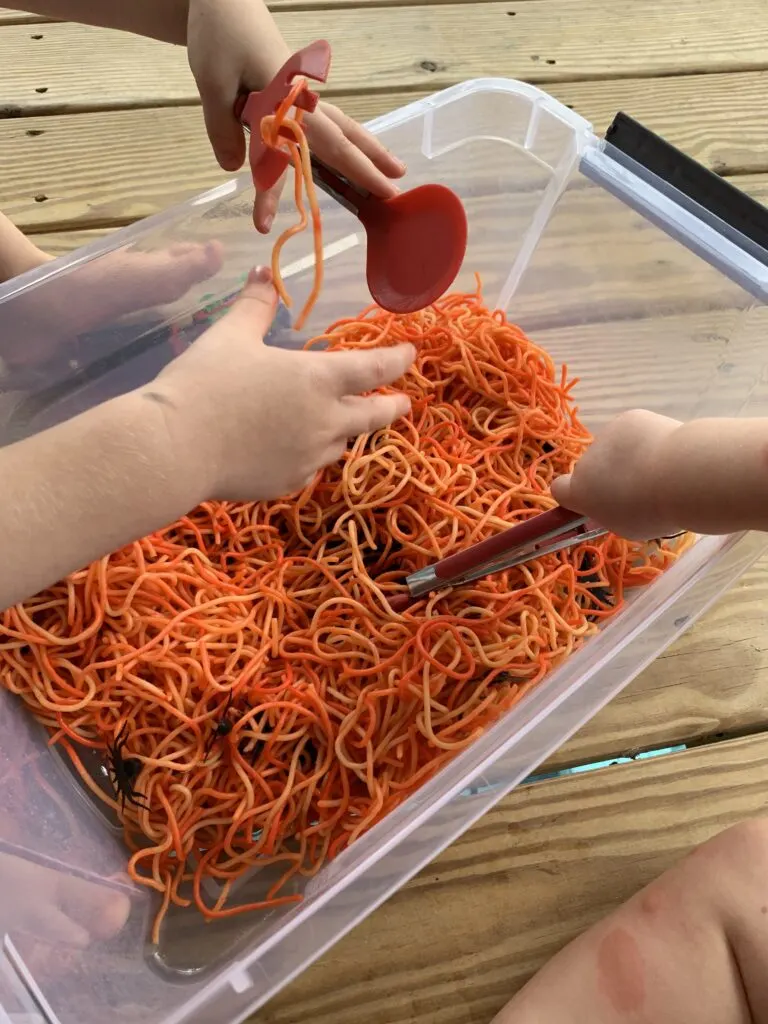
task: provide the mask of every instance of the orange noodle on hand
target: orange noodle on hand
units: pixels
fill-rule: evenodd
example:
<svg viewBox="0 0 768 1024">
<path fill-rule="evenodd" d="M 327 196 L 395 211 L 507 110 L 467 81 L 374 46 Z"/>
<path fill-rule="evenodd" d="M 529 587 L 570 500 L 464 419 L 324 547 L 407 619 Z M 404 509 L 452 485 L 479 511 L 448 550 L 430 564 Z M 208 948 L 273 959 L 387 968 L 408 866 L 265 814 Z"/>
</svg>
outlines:
<svg viewBox="0 0 768 1024">
<path fill-rule="evenodd" d="M 294 172 L 294 200 L 299 217 L 299 222 L 285 230 L 278 238 L 273 248 L 271 266 L 275 286 L 280 298 L 289 309 L 292 302 L 285 287 L 280 270 L 280 258 L 284 245 L 293 237 L 306 229 L 308 220 L 304 204 L 304 191 L 309 204 L 313 230 L 314 258 L 314 280 L 312 289 L 304 307 L 294 323 L 295 330 L 301 329 L 315 304 L 322 288 L 323 276 L 323 251 L 321 218 L 310 160 L 310 153 L 303 127 L 303 110 L 296 108 L 293 117 L 288 116 L 297 97 L 307 83 L 299 77 L 294 83 L 290 91 L 275 113 L 263 118 L 261 124 L 262 139 L 271 147 L 287 149 L 292 161 Z"/>
</svg>

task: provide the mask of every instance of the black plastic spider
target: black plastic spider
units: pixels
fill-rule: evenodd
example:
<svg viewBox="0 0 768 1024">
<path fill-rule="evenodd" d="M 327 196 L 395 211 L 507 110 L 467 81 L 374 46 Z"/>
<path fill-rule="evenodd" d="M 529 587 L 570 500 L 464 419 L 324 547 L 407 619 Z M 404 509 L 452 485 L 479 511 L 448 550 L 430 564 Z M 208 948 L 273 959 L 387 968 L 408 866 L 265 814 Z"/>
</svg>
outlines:
<svg viewBox="0 0 768 1024">
<path fill-rule="evenodd" d="M 108 745 L 106 751 L 109 776 L 118 797 L 121 808 L 124 809 L 126 801 L 137 807 L 149 810 L 149 806 L 134 789 L 134 784 L 142 769 L 142 762 L 138 758 L 132 757 L 124 758 L 122 752 L 127 740 L 127 722 L 122 726 L 113 743 Z"/>
<path fill-rule="evenodd" d="M 229 712 L 232 704 L 233 694 L 231 690 L 221 716 L 214 725 L 203 755 L 203 760 L 206 761 L 217 739 L 223 738 L 229 736 L 235 726 L 229 717 Z"/>
<path fill-rule="evenodd" d="M 256 739 L 250 752 L 250 764 L 253 766 L 264 748 L 267 739 Z M 270 722 L 266 720 L 266 715 L 264 714 L 258 719 L 254 720 L 255 731 L 268 735 L 273 730 Z M 244 759 L 249 755 L 247 748 L 250 741 L 251 743 L 251 737 L 247 737 L 240 741 L 238 747 L 239 752 Z"/>
<path fill-rule="evenodd" d="M 599 575 L 595 570 L 595 562 L 590 552 L 584 552 L 579 568 L 579 572 L 586 575 L 581 578 L 581 582 L 589 588 L 588 593 L 579 595 L 578 602 L 582 608 L 601 610 L 610 609 L 614 603 L 612 591 L 608 585 L 603 583 Z M 587 614 L 586 618 L 590 621 L 599 621 L 599 616 Z"/>
</svg>

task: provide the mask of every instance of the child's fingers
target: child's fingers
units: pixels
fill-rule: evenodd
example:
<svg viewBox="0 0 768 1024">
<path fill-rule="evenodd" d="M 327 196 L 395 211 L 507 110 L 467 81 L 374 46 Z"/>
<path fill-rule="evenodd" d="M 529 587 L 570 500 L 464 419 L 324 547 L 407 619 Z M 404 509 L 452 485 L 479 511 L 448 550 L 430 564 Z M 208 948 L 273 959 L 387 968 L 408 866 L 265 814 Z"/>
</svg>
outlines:
<svg viewBox="0 0 768 1024">
<path fill-rule="evenodd" d="M 404 394 L 386 394 L 367 397 L 355 397 L 349 396 L 343 400 L 342 406 L 343 410 L 341 430 L 344 438 L 351 438 L 383 428 L 409 413 L 411 408 L 410 399 Z"/>
<path fill-rule="evenodd" d="M 88 947 L 91 942 L 89 932 L 55 907 L 49 907 L 46 911 L 44 921 L 41 921 L 41 929 L 46 940 L 51 943 L 60 943 L 64 945 L 84 949 Z"/>
<path fill-rule="evenodd" d="M 231 90 L 227 89 L 222 83 L 209 83 L 198 81 L 205 123 L 210 142 L 219 165 L 226 171 L 235 172 L 243 165 L 246 150 L 244 130 L 234 114 L 234 100 L 229 98 Z"/>
<path fill-rule="evenodd" d="M 109 939 L 120 932 L 127 922 L 130 912 L 130 901 L 126 895 L 102 887 L 97 884 L 73 878 L 63 878 L 60 883 L 60 893 L 61 909 L 71 921 L 85 928 L 92 938 Z"/>
<path fill-rule="evenodd" d="M 332 389 L 339 398 L 348 395 L 359 395 L 393 383 L 405 374 L 416 358 L 416 350 L 412 344 L 402 344 L 394 347 L 355 351 L 347 351 L 327 354 L 324 358 L 331 378 Z"/>
<path fill-rule="evenodd" d="M 554 480 L 551 486 L 551 492 L 556 501 L 562 506 L 572 511 L 578 512 L 582 510 L 573 507 L 571 500 L 571 482 L 572 478 L 569 473 Z"/>
<path fill-rule="evenodd" d="M 393 154 L 387 150 L 380 140 L 366 129 L 358 122 L 344 114 L 340 109 L 332 105 L 323 103 L 321 107 L 322 112 L 340 128 L 344 136 L 355 146 L 365 154 L 378 169 L 389 178 L 398 178 L 403 176 L 407 169 L 405 164 Z"/>
<path fill-rule="evenodd" d="M 228 313 L 218 322 L 228 328 L 239 327 L 247 331 L 249 337 L 256 341 L 263 341 L 263 337 L 268 331 L 274 319 L 277 303 L 277 295 L 269 268 L 259 267 L 252 270 L 240 295 Z"/>
<path fill-rule="evenodd" d="M 381 198 L 390 198 L 396 195 L 398 190 L 394 184 L 355 143 L 349 139 L 341 128 L 324 113 L 318 113 L 306 121 L 306 131 L 311 148 L 318 158 L 334 170 L 360 187 Z"/>
</svg>

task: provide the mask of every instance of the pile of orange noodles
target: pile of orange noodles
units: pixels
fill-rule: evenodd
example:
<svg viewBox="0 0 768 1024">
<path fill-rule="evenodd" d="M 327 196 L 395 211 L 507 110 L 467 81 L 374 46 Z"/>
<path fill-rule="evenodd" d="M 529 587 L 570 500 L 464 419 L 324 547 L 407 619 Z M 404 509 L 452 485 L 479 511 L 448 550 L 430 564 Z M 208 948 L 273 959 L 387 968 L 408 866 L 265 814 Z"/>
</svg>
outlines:
<svg viewBox="0 0 768 1024">
<path fill-rule="evenodd" d="M 302 494 L 283 501 L 238 505 L 209 502 L 167 528 L 95 563 L 0 616 L 0 684 L 20 696 L 71 760 L 87 787 L 121 817 L 130 849 L 130 875 L 162 896 L 153 939 L 170 905 L 196 905 L 208 919 L 296 900 L 294 876 L 312 874 L 390 812 L 513 705 L 619 607 L 626 587 L 649 583 L 677 556 L 665 544 L 636 545 L 611 536 L 545 557 L 394 614 L 387 597 L 403 592 L 406 574 L 552 506 L 549 483 L 570 468 L 590 440 L 571 401 L 572 382 L 500 312 L 487 311 L 479 294 L 453 295 L 418 314 L 395 316 L 376 308 L 331 327 L 322 339 L 334 350 L 413 341 L 419 359 L 401 384 L 413 400 L 410 418 L 354 441 L 342 462 L 325 470 Z M 260 904 L 230 905 L 230 885 L 254 866 L 279 865 L 278 879 Z M 122 798 L 106 794 L 80 761 L 88 747 L 113 766 L 132 767 Z"/>
</svg>

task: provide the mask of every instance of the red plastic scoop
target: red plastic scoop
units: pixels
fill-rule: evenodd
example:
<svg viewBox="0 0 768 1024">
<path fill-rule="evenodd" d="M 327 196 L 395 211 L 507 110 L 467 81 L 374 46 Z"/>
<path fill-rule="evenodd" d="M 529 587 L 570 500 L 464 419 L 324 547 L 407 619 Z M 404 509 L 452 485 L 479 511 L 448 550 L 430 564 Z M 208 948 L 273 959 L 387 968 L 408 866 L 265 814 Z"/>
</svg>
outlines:
<svg viewBox="0 0 768 1024">
<path fill-rule="evenodd" d="M 395 313 L 414 312 L 435 302 L 452 284 L 463 262 L 467 241 L 467 223 L 465 211 L 459 197 L 445 186 L 434 184 L 423 185 L 384 201 L 359 188 L 313 157 L 312 161 L 313 177 L 317 185 L 358 217 L 367 234 L 366 278 L 371 295 L 382 308 Z M 330 47 L 326 41 L 318 41 L 292 56 L 265 90 L 240 99 L 236 109 L 237 115 L 250 131 L 249 159 L 255 187 L 263 191 L 273 186 L 288 166 L 289 156 L 284 151 L 271 148 L 262 140 L 260 128 L 262 117 L 274 113 L 291 88 L 293 78 L 298 75 L 325 82 L 330 64 Z M 311 112 L 318 103 L 318 95 L 305 87 L 296 98 L 296 106 Z"/>
<path fill-rule="evenodd" d="M 316 184 L 357 216 L 365 229 L 367 236 L 366 278 L 371 295 L 382 308 L 395 313 L 408 313 L 424 308 L 438 299 L 452 284 L 462 265 L 467 245 L 467 221 L 463 206 L 457 195 L 445 186 L 434 184 L 422 185 L 385 201 L 357 188 L 313 157 L 313 176 Z"/>
</svg>

